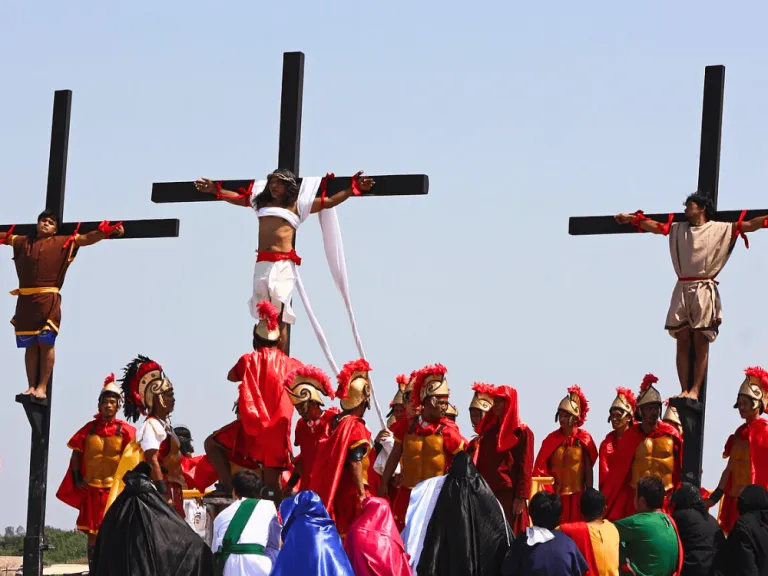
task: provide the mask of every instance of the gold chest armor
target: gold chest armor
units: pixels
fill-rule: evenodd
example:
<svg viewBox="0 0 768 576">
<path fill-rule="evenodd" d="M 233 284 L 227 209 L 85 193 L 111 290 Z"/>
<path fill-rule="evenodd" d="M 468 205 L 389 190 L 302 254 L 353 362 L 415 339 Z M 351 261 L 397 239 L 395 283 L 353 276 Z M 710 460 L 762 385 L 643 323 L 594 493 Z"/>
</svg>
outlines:
<svg viewBox="0 0 768 576">
<path fill-rule="evenodd" d="M 109 489 L 112 485 L 114 476 L 122 453 L 123 445 L 123 439 L 121 433 L 121 424 L 118 424 L 116 433 L 108 437 L 103 437 L 95 434 L 95 423 L 85 441 L 85 448 L 83 456 L 85 461 L 85 470 L 84 481 L 90 486 L 97 488 Z"/>
<path fill-rule="evenodd" d="M 731 448 L 728 465 L 731 476 L 731 488 L 729 494 L 734 497 L 738 497 L 746 486 L 752 484 L 751 461 L 749 441 L 736 439 Z"/>
<path fill-rule="evenodd" d="M 674 439 L 668 435 L 657 438 L 647 438 L 640 443 L 636 450 L 632 466 L 631 487 L 636 488 L 639 481 L 644 477 L 654 475 L 660 477 L 666 490 L 674 488 L 673 479 L 673 473 L 675 464 L 674 451 Z"/>
<path fill-rule="evenodd" d="M 581 445 L 568 446 L 560 445 L 553 453 L 550 460 L 551 473 L 555 480 L 555 487 L 558 494 L 564 495 L 568 495 L 584 491 L 585 482 L 583 449 Z"/>
<path fill-rule="evenodd" d="M 435 434 L 428 436 L 419 436 L 412 431 L 405 436 L 403 443 L 403 451 L 401 459 L 401 484 L 407 488 L 412 488 L 422 481 L 438 476 L 444 476 L 446 460 L 445 453 L 443 449 L 444 440 L 441 434 Z"/>
</svg>

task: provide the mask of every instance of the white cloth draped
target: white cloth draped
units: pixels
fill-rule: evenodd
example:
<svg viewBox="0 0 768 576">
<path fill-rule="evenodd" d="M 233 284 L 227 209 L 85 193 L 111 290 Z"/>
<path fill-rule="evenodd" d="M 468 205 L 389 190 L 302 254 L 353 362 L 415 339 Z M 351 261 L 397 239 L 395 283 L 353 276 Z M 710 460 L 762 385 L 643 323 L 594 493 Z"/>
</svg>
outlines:
<svg viewBox="0 0 768 576">
<path fill-rule="evenodd" d="M 416 485 L 411 492 L 408 509 L 406 515 L 406 526 L 402 534 L 402 538 L 407 552 L 410 556 L 410 565 L 413 570 L 414 576 L 418 576 L 417 568 L 423 547 L 428 526 L 446 477 L 447 476 L 438 476 L 424 481 Z"/>
<path fill-rule="evenodd" d="M 338 217 L 335 208 L 328 208 L 318 213 L 325 252 L 331 274 L 344 302 L 350 322 L 355 343 L 361 358 L 366 357 L 352 307 L 342 237 Z M 266 188 L 267 180 L 255 182 L 252 192 L 252 206 L 258 215 L 267 215 L 278 216 L 284 219 L 295 229 L 309 217 L 313 203 L 322 181 L 321 177 L 304 177 L 302 181 L 297 202 L 298 217 L 291 211 L 281 208 L 270 207 L 256 210 L 255 196 Z M 295 267 L 296 277 L 296 288 L 322 350 L 335 375 L 339 374 L 339 368 L 334 358 L 326 337 L 318 320 L 313 311 L 299 271 L 299 267 Z M 382 428 L 387 430 L 386 421 L 376 396 L 373 382 L 371 382 L 371 392 L 374 406 Z"/>
</svg>

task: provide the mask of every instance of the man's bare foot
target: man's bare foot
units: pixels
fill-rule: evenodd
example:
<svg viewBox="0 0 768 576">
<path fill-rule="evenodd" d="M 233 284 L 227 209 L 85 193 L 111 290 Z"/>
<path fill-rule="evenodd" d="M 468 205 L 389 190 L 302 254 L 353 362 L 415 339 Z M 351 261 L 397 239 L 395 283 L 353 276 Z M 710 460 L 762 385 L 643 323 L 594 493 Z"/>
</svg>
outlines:
<svg viewBox="0 0 768 576">
<path fill-rule="evenodd" d="M 31 392 L 31 395 L 38 399 L 42 400 L 46 399 L 47 395 L 45 390 L 41 390 L 37 388 Z"/>
<path fill-rule="evenodd" d="M 29 387 L 27 390 L 21 393 L 23 395 L 34 395 L 35 391 L 35 388 L 33 387 Z"/>
</svg>

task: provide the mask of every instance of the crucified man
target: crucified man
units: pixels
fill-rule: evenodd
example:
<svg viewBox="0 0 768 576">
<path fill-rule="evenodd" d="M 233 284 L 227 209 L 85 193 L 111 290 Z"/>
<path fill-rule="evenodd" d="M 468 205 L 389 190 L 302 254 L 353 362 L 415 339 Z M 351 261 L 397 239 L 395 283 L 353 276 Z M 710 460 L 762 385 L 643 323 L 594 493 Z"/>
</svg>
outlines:
<svg viewBox="0 0 768 576">
<path fill-rule="evenodd" d="M 696 193 L 687 198 L 685 204 L 685 215 L 689 222 L 673 223 L 671 214 L 667 223 L 658 222 L 648 218 L 640 211 L 630 214 L 622 213 L 615 216 L 617 223 L 634 225 L 641 231 L 669 236 L 671 258 L 678 280 L 673 291 L 665 327 L 677 343 L 676 365 L 682 392 L 679 396 L 698 400 L 707 370 L 709 344 L 716 339 L 722 319 L 722 309 L 716 279 L 729 259 L 738 237 L 741 236 L 749 248 L 745 234 L 768 226 L 768 217 L 762 216 L 746 221 L 742 218 L 735 223 L 712 221 L 715 214 L 712 203 L 706 196 Z M 688 388 L 690 372 L 689 355 L 692 339 L 695 352 L 692 387 Z"/>
<path fill-rule="evenodd" d="M 294 324 L 295 318 L 291 305 L 291 298 L 296 282 L 296 267 L 302 263 L 294 248 L 295 232 L 308 214 L 335 207 L 354 195 L 370 191 L 375 183 L 371 178 L 362 176 L 362 171 L 355 174 L 350 187 L 329 197 L 306 197 L 300 190 L 296 176 L 288 169 L 278 169 L 267 177 L 266 185 L 262 191 L 253 190 L 254 184 L 239 193 L 222 189 L 220 184 L 204 178 L 197 180 L 194 185 L 198 191 L 215 195 L 233 205 L 254 209 L 259 219 L 259 236 L 253 286 L 253 295 L 249 302 L 251 315 L 258 320 L 257 304 L 265 300 L 271 301 L 278 309 L 282 308 L 280 348 L 284 353 L 287 349 L 287 331 L 284 324 Z"/>
</svg>

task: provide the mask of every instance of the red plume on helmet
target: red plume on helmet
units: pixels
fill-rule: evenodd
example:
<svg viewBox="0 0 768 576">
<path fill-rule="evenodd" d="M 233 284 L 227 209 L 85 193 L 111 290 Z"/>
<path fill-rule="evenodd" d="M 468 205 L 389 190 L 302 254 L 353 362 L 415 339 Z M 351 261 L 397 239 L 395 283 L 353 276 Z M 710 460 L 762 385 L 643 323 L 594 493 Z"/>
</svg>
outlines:
<svg viewBox="0 0 768 576">
<path fill-rule="evenodd" d="M 321 369 L 312 365 L 304 364 L 290 372 L 285 378 L 283 382 L 285 388 L 292 389 L 296 377 L 302 377 L 316 380 L 320 385 L 323 393 L 331 399 L 335 399 L 335 394 L 332 388 L 330 380 L 327 374 Z"/>
<path fill-rule="evenodd" d="M 745 376 L 750 377 L 757 379 L 764 394 L 768 392 L 768 372 L 760 367 L 750 367 L 745 370 Z"/>
<path fill-rule="evenodd" d="M 634 414 L 637 408 L 636 403 L 636 398 L 634 393 L 630 389 L 622 387 L 617 387 L 616 390 L 617 395 L 623 396 L 631 407 L 631 414 Z"/>
<path fill-rule="evenodd" d="M 113 383 L 116 381 L 114 373 L 111 373 L 110 375 L 105 378 L 104 382 L 103 387 L 106 387 L 108 384 Z"/>
<path fill-rule="evenodd" d="M 640 390 L 641 394 L 645 392 L 650 386 L 658 382 L 659 378 L 654 375 L 650 373 L 645 375 L 641 384 Z"/>
<path fill-rule="evenodd" d="M 496 391 L 498 387 L 491 384 L 484 383 L 478 382 L 474 382 L 472 389 L 473 391 L 479 394 L 484 394 L 489 396 L 493 396 Z"/>
<path fill-rule="evenodd" d="M 448 372 L 446 367 L 441 364 L 436 364 L 432 365 L 429 365 L 417 371 L 415 375 L 416 379 L 414 385 L 411 401 L 415 407 L 421 407 L 420 395 L 425 383 L 426 378 L 433 375 L 444 375 Z"/>
<path fill-rule="evenodd" d="M 396 376 L 396 382 L 401 390 L 404 390 L 410 380 L 409 377 L 404 374 L 403 374 Z"/>
<path fill-rule="evenodd" d="M 352 374 L 356 372 L 369 372 L 372 370 L 368 362 L 364 359 L 360 359 L 358 360 L 349 362 L 344 365 L 337 376 L 338 387 L 336 391 L 336 395 L 339 399 L 344 400 L 348 399 L 348 391 Z"/>
<path fill-rule="evenodd" d="M 577 424 L 580 428 L 585 423 L 589 409 L 589 403 L 580 387 L 575 385 L 568 388 L 568 394 L 575 394 L 579 398 L 580 406 L 580 416 L 578 417 Z"/>
<path fill-rule="evenodd" d="M 272 302 L 264 300 L 259 302 L 256 307 L 259 318 L 265 321 L 270 332 L 276 330 L 279 325 L 279 312 Z"/>
</svg>

